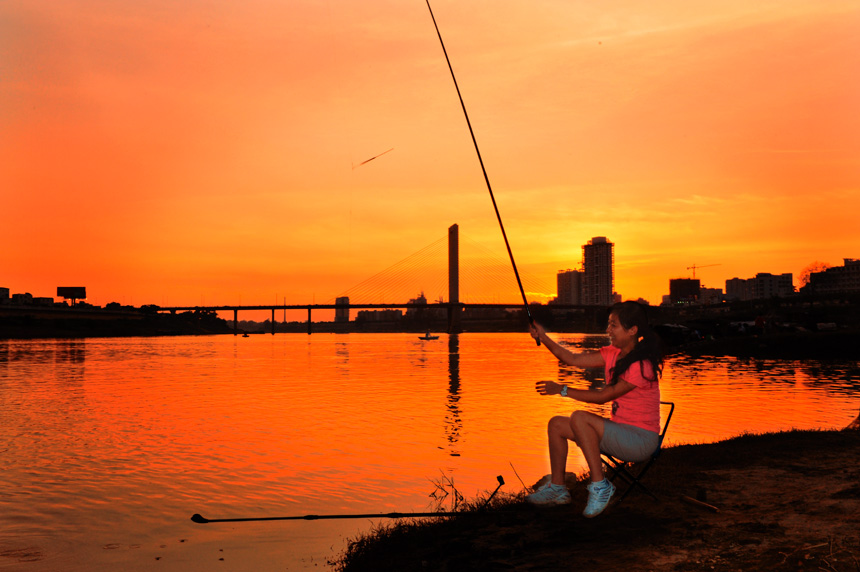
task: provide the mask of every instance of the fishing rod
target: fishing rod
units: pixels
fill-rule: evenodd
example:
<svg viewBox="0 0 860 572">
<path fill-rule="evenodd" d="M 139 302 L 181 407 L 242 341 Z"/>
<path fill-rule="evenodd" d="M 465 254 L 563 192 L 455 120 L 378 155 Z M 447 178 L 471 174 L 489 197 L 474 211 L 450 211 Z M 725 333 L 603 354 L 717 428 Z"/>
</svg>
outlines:
<svg viewBox="0 0 860 572">
<path fill-rule="evenodd" d="M 348 514 L 339 514 L 317 515 L 311 514 L 299 516 L 271 517 L 256 517 L 236 518 L 208 519 L 196 512 L 190 519 L 196 523 L 201 524 L 225 522 L 277 521 L 282 520 L 314 520 L 337 519 L 380 518 L 414 518 L 463 516 L 473 513 L 467 512 L 433 512 L 413 513 L 392 512 L 388 513 Z M 499 485 L 482 505 L 481 510 L 487 507 L 489 503 L 504 483 L 504 478 L 500 474 L 497 478 Z"/>
<path fill-rule="evenodd" d="M 195 514 L 190 518 L 193 522 L 201 524 L 227 522 L 275 521 L 280 520 L 312 520 L 335 519 L 384 518 L 432 517 L 461 516 L 468 513 L 458 512 L 442 512 L 408 513 L 394 512 L 390 513 L 346 514 L 339 514 L 317 515 L 311 514 L 299 516 L 271 517 L 232 518 L 214 519 L 209 519 L 204 517 L 199 514 Z"/>
<path fill-rule="evenodd" d="M 514 258 L 503 224 L 502 220 L 491 186 L 478 145 L 457 81 L 440 32 L 431 7 L 429 0 L 425 0 L 429 11 L 447 62 L 469 130 L 479 161 L 481 168 L 491 199 L 517 282 L 522 296 L 525 311 L 529 321 L 533 325 L 534 320 L 531 314 L 525 292 L 517 268 Z M 536 342 L 539 347 L 540 339 L 536 337 Z"/>
</svg>

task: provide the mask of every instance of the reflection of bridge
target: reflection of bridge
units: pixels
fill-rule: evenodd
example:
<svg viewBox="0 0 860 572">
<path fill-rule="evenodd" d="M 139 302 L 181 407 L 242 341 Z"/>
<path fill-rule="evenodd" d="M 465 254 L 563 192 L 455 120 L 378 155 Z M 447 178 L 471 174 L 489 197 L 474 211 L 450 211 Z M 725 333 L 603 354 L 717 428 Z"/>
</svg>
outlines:
<svg viewBox="0 0 860 572">
<path fill-rule="evenodd" d="M 405 286 L 404 277 L 418 270 L 430 271 L 434 280 L 445 274 L 444 267 L 434 267 L 428 270 L 427 259 L 429 247 L 417 253 L 418 263 L 396 265 L 348 291 L 333 304 L 301 304 L 194 306 L 162 307 L 158 310 L 170 312 L 202 310 L 220 312 L 233 312 L 234 334 L 238 333 L 238 311 L 271 311 L 272 334 L 275 334 L 275 311 L 307 310 L 308 334 L 312 329 L 312 310 L 335 310 L 336 314 L 349 316 L 349 311 L 368 309 L 444 310 L 447 314 L 447 330 L 451 333 L 461 332 L 460 319 L 465 309 L 522 309 L 522 303 L 462 302 L 460 295 L 460 241 L 458 225 L 454 224 L 448 229 L 447 244 L 447 300 L 431 303 L 411 301 L 406 303 L 366 303 L 361 300 L 366 297 L 375 298 L 392 296 L 392 288 L 399 287 L 394 296 L 408 298 L 402 292 Z M 506 262 L 492 267 L 480 264 L 468 265 L 465 269 L 465 277 L 481 285 L 475 289 L 485 288 L 488 283 L 494 288 L 505 288 L 514 284 L 512 271 Z M 554 308 L 585 308 L 581 306 L 554 306 Z M 537 289 L 547 290 L 547 286 L 539 285 Z M 509 283 L 500 286 L 500 282 Z"/>
</svg>

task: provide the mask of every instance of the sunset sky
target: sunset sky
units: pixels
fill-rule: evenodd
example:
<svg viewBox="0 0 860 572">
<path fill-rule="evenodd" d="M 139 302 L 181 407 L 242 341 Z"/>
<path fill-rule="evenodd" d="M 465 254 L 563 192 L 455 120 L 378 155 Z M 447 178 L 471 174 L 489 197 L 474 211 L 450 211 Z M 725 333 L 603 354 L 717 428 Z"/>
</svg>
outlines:
<svg viewBox="0 0 860 572">
<path fill-rule="evenodd" d="M 86 286 L 91 303 L 182 305 L 324 303 L 446 235 L 449 225 L 459 223 L 461 236 L 508 259 L 457 95 L 424 0 L 247 0 L 236 2 L 205 0 L 4 0 L 0 13 L 0 286 L 39 296 L 56 296 L 56 286 Z M 856 1 L 726 0 L 633 2 L 435 0 L 431 3 L 461 89 L 519 270 L 554 288 L 556 271 L 579 265 L 582 245 L 596 235 L 615 242 L 616 289 L 625 299 L 641 297 L 658 304 L 672 277 L 691 277 L 694 263 L 705 286 L 723 288 L 727 278 L 800 271 L 815 260 L 841 266 L 843 257 L 860 258 L 860 4 Z"/>
</svg>

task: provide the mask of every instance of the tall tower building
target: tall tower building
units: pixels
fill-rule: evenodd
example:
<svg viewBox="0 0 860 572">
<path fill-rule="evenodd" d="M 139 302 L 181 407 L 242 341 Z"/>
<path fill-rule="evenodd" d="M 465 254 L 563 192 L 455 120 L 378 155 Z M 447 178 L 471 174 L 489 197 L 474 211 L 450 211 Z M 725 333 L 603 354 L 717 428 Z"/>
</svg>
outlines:
<svg viewBox="0 0 860 572">
<path fill-rule="evenodd" d="M 614 298 L 614 244 L 610 242 L 604 237 L 593 237 L 583 248 L 582 304 L 589 305 L 609 306 L 613 304 Z"/>
</svg>

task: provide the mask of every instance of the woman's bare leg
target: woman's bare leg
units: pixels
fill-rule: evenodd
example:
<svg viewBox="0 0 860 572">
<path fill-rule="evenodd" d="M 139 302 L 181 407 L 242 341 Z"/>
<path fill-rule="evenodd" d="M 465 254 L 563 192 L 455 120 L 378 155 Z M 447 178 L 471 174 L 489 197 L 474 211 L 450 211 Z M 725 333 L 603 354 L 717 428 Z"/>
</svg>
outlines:
<svg viewBox="0 0 860 572">
<path fill-rule="evenodd" d="M 576 411 L 569 417 L 569 426 L 574 440 L 582 451 L 590 472 L 590 478 L 592 482 L 599 482 L 604 480 L 603 464 L 600 455 L 600 444 L 604 431 L 604 418 L 591 412 L 581 411 Z"/>
<path fill-rule="evenodd" d="M 558 485 L 565 485 L 564 479 L 566 470 L 566 462 L 568 454 L 568 440 L 574 440 L 574 435 L 571 426 L 569 418 L 561 416 L 557 416 L 550 419 L 548 426 L 548 439 L 551 470 L 551 483 Z"/>
<path fill-rule="evenodd" d="M 582 451 L 590 472 L 590 478 L 592 482 L 598 482 L 604 479 L 603 465 L 600 456 L 600 450 L 599 445 L 603 435 L 604 427 L 604 418 L 596 414 L 584 411 L 576 411 L 569 417 L 558 416 L 551 418 L 548 424 L 548 437 L 551 471 L 551 483 L 559 485 L 565 484 L 566 461 L 568 454 L 568 441 L 574 441 Z"/>
</svg>

